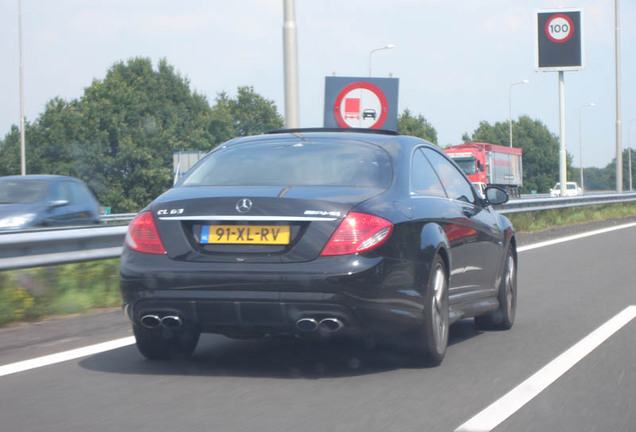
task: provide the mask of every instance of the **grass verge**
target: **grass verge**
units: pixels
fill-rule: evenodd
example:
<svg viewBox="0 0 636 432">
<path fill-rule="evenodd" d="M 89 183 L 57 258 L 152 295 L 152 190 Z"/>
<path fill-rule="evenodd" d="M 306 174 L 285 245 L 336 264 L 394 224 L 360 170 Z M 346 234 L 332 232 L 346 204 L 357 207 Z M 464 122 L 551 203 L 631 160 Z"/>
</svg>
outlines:
<svg viewBox="0 0 636 432">
<path fill-rule="evenodd" d="M 621 218 L 636 215 L 636 203 L 627 203 L 625 204 L 613 204 L 593 206 L 587 206 L 519 213 L 508 214 L 507 216 L 511 221 L 517 232 L 538 231 L 557 226 L 572 225 L 589 222 L 617 218 Z"/>
</svg>

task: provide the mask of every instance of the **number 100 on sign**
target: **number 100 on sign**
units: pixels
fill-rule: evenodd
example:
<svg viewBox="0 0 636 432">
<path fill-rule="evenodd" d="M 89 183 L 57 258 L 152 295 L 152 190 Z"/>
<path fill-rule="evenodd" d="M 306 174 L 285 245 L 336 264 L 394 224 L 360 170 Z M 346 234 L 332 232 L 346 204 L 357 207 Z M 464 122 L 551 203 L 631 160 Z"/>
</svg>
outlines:
<svg viewBox="0 0 636 432">
<path fill-rule="evenodd" d="M 569 40 L 572 36 L 574 27 L 571 19 L 565 15 L 555 15 L 546 22 L 545 31 L 547 37 L 554 43 L 563 43 Z"/>
</svg>

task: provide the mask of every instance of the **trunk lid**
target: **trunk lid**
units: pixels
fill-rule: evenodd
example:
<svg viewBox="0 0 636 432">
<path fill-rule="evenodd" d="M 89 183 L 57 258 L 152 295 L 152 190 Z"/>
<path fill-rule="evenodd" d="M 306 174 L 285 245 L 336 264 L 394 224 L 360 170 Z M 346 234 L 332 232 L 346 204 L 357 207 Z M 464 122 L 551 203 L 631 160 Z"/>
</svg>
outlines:
<svg viewBox="0 0 636 432">
<path fill-rule="evenodd" d="M 194 262 L 297 262 L 314 260 L 318 256 L 329 239 L 347 213 L 358 204 L 382 193 L 384 189 L 372 188 L 313 186 L 282 187 L 270 186 L 237 187 L 229 186 L 217 187 L 198 186 L 173 188 L 156 200 L 150 208 L 155 218 L 158 231 L 170 259 Z"/>
</svg>

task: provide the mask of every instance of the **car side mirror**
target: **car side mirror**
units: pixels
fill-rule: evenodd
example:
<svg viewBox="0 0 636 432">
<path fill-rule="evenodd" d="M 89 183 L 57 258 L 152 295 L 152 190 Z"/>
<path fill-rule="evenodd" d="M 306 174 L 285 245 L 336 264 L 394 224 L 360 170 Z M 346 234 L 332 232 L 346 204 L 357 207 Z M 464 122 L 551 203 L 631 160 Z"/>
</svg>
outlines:
<svg viewBox="0 0 636 432">
<path fill-rule="evenodd" d="M 53 208 L 65 206 L 69 204 L 69 201 L 67 200 L 52 200 L 54 201 L 49 201 L 48 206 L 49 208 Z"/>
<path fill-rule="evenodd" d="M 489 204 L 496 205 L 505 203 L 509 200 L 509 196 L 507 192 L 503 189 L 495 186 L 490 186 L 485 189 L 485 196 L 486 200 Z"/>
</svg>

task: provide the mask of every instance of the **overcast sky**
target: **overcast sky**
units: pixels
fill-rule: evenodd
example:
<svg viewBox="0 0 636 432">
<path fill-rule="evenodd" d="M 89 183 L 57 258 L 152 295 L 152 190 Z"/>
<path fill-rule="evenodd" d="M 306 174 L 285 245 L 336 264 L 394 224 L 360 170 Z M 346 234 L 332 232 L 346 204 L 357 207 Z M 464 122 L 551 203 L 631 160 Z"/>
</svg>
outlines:
<svg viewBox="0 0 636 432">
<path fill-rule="evenodd" d="M 597 106 L 582 109 L 583 166 L 605 166 L 615 155 L 614 0 L 295 0 L 299 58 L 300 127 L 323 126 L 324 76 L 368 76 L 370 50 L 392 43 L 396 49 L 375 52 L 372 57 L 373 76 L 399 78 L 399 110 L 408 109 L 427 118 L 437 130 L 440 146 L 459 143 L 464 132 L 473 133 L 482 119 L 490 122 L 507 121 L 510 84 L 528 79 L 531 83 L 512 88 L 512 118 L 524 115 L 541 120 L 558 136 L 558 73 L 535 71 L 535 23 L 537 10 L 563 7 L 583 9 L 585 70 L 565 73 L 567 150 L 579 161 L 579 106 L 592 101 Z M 234 95 L 238 86 L 252 85 L 256 92 L 275 102 L 280 112 L 284 114 L 284 93 L 282 49 L 283 0 L 22 0 L 25 92 L 25 115 L 32 122 L 43 112 L 46 102 L 57 96 L 67 100 L 79 98 L 93 79 L 102 79 L 114 62 L 139 56 L 152 58 L 154 64 L 163 57 L 190 81 L 192 88 L 206 96 L 212 104 L 220 91 Z M 0 137 L 6 134 L 12 124 L 19 124 L 18 0 L 0 0 Z M 627 148 L 630 128 L 632 145 L 636 144 L 636 0 L 621 0 L 621 13 L 623 146 Z"/>
</svg>

